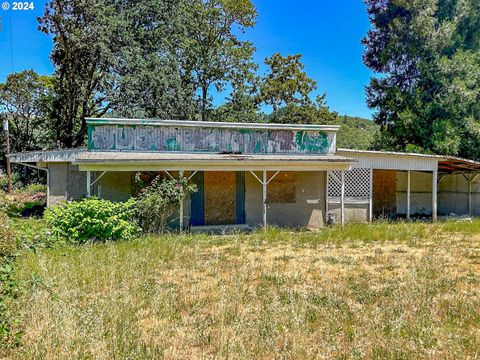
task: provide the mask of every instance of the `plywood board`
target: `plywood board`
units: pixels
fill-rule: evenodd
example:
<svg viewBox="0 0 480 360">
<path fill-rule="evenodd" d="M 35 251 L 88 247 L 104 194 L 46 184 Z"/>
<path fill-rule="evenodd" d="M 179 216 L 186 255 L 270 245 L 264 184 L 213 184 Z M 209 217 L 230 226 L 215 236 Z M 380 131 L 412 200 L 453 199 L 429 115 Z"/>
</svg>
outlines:
<svg viewBox="0 0 480 360">
<path fill-rule="evenodd" d="M 205 194 L 205 225 L 217 225 L 236 224 L 236 176 L 235 172 L 205 172 L 204 178 Z"/>
<path fill-rule="evenodd" d="M 267 203 L 296 203 L 296 176 L 295 172 L 279 172 L 267 186 Z M 267 172 L 267 179 L 271 179 L 275 174 L 275 172 Z"/>
<path fill-rule="evenodd" d="M 390 218 L 395 217 L 397 212 L 396 205 L 397 180 L 396 171 L 392 170 L 374 170 L 373 175 L 373 216 L 376 218 Z"/>
</svg>

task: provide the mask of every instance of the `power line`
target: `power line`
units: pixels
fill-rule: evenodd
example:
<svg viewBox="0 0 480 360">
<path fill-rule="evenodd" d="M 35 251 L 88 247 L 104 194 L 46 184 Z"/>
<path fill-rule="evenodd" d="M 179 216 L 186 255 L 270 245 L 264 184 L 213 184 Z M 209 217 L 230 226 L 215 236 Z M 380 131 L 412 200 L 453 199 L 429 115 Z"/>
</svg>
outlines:
<svg viewBox="0 0 480 360">
<path fill-rule="evenodd" d="M 12 30 L 12 12 L 10 9 L 9 14 L 9 23 L 10 21 L 9 28 L 10 45 L 11 61 L 11 68 L 12 74 L 14 71 L 14 64 L 13 53 L 13 49 Z"/>
</svg>

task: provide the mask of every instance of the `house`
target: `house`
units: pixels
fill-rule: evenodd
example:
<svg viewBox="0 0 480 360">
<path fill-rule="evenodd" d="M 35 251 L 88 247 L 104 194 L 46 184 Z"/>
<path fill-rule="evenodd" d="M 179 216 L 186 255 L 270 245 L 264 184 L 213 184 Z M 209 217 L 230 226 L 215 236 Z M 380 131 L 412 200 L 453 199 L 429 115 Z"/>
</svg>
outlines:
<svg viewBox="0 0 480 360">
<path fill-rule="evenodd" d="M 193 194 L 182 204 L 177 227 L 191 227 L 236 225 L 254 227 L 270 224 L 293 227 L 319 228 L 325 225 L 328 214 L 335 214 L 338 223 L 371 221 L 376 218 L 387 218 L 419 216 L 437 218 L 437 214 L 480 214 L 480 185 L 475 182 L 480 172 L 480 163 L 464 159 L 433 155 L 337 149 L 335 140 L 339 126 L 284 124 L 229 123 L 163 120 L 88 118 L 88 148 L 82 149 L 41 151 L 15 154 L 10 155 L 10 162 L 30 166 L 47 172 L 48 184 L 48 205 L 53 206 L 65 200 L 74 200 L 93 195 L 115 201 L 126 201 L 134 192 L 134 178 L 137 173 L 161 174 L 173 178 L 182 174 L 198 185 L 198 192 Z"/>
</svg>

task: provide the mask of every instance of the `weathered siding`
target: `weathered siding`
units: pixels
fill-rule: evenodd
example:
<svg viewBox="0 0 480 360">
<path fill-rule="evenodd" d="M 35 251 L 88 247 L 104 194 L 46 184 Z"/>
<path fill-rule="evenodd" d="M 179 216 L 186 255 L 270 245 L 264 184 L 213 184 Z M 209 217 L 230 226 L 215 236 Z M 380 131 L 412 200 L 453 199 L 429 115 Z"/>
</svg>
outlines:
<svg viewBox="0 0 480 360">
<path fill-rule="evenodd" d="M 247 154 L 280 154 L 284 153 L 301 154 L 335 154 L 335 132 L 298 130 L 263 130 L 241 129 L 193 128 L 158 126 L 147 126 L 139 125 L 135 126 L 119 125 L 91 125 L 89 127 L 89 149 L 107 151 L 119 150 L 142 151 L 174 151 L 197 152 L 229 152 Z"/>
<path fill-rule="evenodd" d="M 421 156 L 397 154 L 394 155 L 386 153 L 372 153 L 342 150 L 338 150 L 336 154 L 342 156 L 351 157 L 358 161 L 352 164 L 352 167 L 357 168 L 369 168 L 373 169 L 396 170 L 430 171 L 437 170 L 438 162 L 438 158 L 425 156 Z"/>
</svg>

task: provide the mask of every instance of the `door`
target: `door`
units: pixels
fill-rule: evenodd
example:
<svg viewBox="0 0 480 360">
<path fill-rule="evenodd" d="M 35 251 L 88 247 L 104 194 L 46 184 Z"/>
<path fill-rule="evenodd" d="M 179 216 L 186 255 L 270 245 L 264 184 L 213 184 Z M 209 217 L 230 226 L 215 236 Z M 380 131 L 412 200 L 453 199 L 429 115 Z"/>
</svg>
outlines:
<svg viewBox="0 0 480 360">
<path fill-rule="evenodd" d="M 244 172 L 198 172 L 192 180 L 198 186 L 198 191 L 191 196 L 191 225 L 195 226 L 204 225 L 220 225 L 245 224 L 245 177 Z"/>
</svg>

